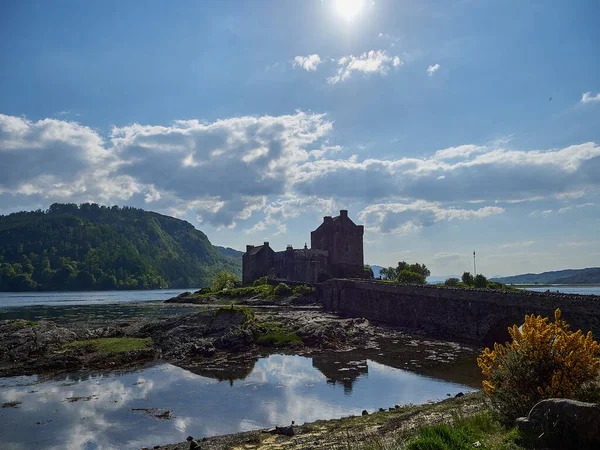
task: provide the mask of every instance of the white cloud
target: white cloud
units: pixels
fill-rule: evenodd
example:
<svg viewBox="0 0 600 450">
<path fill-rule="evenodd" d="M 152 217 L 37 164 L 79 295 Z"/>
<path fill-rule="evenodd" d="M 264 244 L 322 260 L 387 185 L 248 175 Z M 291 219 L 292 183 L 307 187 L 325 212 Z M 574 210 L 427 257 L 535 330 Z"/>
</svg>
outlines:
<svg viewBox="0 0 600 450">
<path fill-rule="evenodd" d="M 427 72 L 429 76 L 433 76 L 434 73 L 439 70 L 440 66 L 440 65 L 436 63 L 435 65 L 432 65 L 427 68 Z"/>
<path fill-rule="evenodd" d="M 600 102 L 600 93 L 594 96 L 592 96 L 591 92 L 586 92 L 582 95 L 581 102 L 584 103 L 589 103 L 596 102 Z"/>
<path fill-rule="evenodd" d="M 351 76 L 353 72 L 361 72 L 367 74 L 376 73 L 386 76 L 391 66 L 398 67 L 404 64 L 398 56 L 389 56 L 385 50 L 372 50 L 357 56 L 351 55 L 342 57 L 338 61 L 338 74 L 327 79 L 330 84 L 334 84 L 348 80 Z"/>
<path fill-rule="evenodd" d="M 534 244 L 536 242 L 534 241 L 525 241 L 521 242 L 516 242 L 506 243 L 498 245 L 499 248 L 507 249 L 508 248 L 517 248 L 528 247 Z"/>
<path fill-rule="evenodd" d="M 434 155 L 434 158 L 442 160 L 446 159 L 465 158 L 469 158 L 473 153 L 482 152 L 487 148 L 481 146 L 471 145 L 462 145 L 460 146 L 447 148 L 442 150 L 438 150 Z"/>
<path fill-rule="evenodd" d="M 386 203 L 370 205 L 360 212 L 358 216 L 368 229 L 372 231 L 387 233 L 391 232 L 405 234 L 433 225 L 437 222 L 459 220 L 467 220 L 486 217 L 500 214 L 504 212 L 504 208 L 487 206 L 479 209 L 463 209 L 455 207 L 448 207 L 436 202 L 427 202 L 419 200 L 409 204 L 403 203 Z"/>
<path fill-rule="evenodd" d="M 313 54 L 306 56 L 297 56 L 294 58 L 293 67 L 299 67 L 307 71 L 316 71 L 317 67 L 321 62 L 321 57 L 317 54 Z"/>
<path fill-rule="evenodd" d="M 477 219 L 500 214 L 505 210 L 497 203 L 505 203 L 506 208 L 526 207 L 522 203 L 552 201 L 542 205 L 531 216 L 544 216 L 594 205 L 594 195 L 600 191 L 600 145 L 591 142 L 550 150 L 513 150 L 494 145 L 465 144 L 438 150 L 425 157 L 372 158 L 362 159 L 329 141 L 333 124 L 325 115 L 299 112 L 279 116 L 237 117 L 209 122 L 195 120 L 181 121 L 165 126 L 135 124 L 113 128 L 107 140 L 96 131 L 75 122 L 47 119 L 36 122 L 0 114 L 0 203 L 3 211 L 44 207 L 55 201 L 114 203 L 145 207 L 182 217 L 189 215 L 215 228 L 239 226 L 248 233 L 285 233 L 287 221 L 301 214 L 335 213 L 341 207 L 362 208 L 369 227 L 375 230 L 410 232 L 440 222 Z"/>
</svg>

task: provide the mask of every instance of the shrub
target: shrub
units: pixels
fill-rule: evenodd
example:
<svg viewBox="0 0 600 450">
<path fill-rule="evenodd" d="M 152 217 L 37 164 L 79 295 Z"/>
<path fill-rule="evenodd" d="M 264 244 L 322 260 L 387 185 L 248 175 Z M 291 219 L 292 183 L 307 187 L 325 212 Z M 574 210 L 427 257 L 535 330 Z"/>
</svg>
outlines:
<svg viewBox="0 0 600 450">
<path fill-rule="evenodd" d="M 452 278 L 448 278 L 445 282 L 444 284 L 447 286 L 457 286 L 460 281 L 458 278 L 454 278 L 454 277 Z"/>
<path fill-rule="evenodd" d="M 404 269 L 399 272 L 397 279 L 398 283 L 417 284 L 426 284 L 426 277 L 422 274 L 410 271 L 411 270 Z"/>
<path fill-rule="evenodd" d="M 286 296 L 291 294 L 292 290 L 287 284 L 283 283 L 279 283 L 275 288 L 274 291 L 275 295 L 280 296 Z"/>
<path fill-rule="evenodd" d="M 306 285 L 298 285 L 293 288 L 293 294 L 296 296 L 310 296 L 315 294 L 316 290 L 316 289 L 310 286 Z"/>
<path fill-rule="evenodd" d="M 476 288 L 487 288 L 487 280 L 485 276 L 481 274 L 479 274 L 475 276 L 474 280 L 474 284 Z"/>
<path fill-rule="evenodd" d="M 600 367 L 600 344 L 594 340 L 591 331 L 584 335 L 581 330 L 574 332 L 568 330 L 568 324 L 561 317 L 560 310 L 556 309 L 554 316 L 555 320 L 552 324 L 548 318 L 531 315 L 525 316 L 525 322 L 520 329 L 516 324 L 508 330 L 513 341 L 504 345 L 494 344 L 494 350 L 486 348 L 477 360 L 484 376 L 483 387 L 494 407 L 505 421 L 510 422 L 519 416 L 523 416 L 541 399 L 557 397 L 574 399 L 584 401 L 597 401 L 599 397 L 598 371 Z"/>
<path fill-rule="evenodd" d="M 266 276 L 264 276 L 259 278 L 253 282 L 253 286 L 258 286 L 267 285 L 268 283 L 268 277 Z"/>
</svg>

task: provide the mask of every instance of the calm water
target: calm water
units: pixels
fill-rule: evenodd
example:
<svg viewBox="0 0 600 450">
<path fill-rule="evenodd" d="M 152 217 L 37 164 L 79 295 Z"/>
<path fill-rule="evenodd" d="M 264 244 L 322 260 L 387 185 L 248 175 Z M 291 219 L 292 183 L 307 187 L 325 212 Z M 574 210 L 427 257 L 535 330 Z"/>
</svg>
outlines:
<svg viewBox="0 0 600 450">
<path fill-rule="evenodd" d="M 557 291 L 562 293 L 571 294 L 596 295 L 600 295 L 600 286 L 580 287 L 582 286 L 572 286 L 550 285 L 552 286 L 536 287 L 529 287 L 524 289 L 539 292 L 545 292 L 549 289 L 552 293 Z"/>
<path fill-rule="evenodd" d="M 182 441 L 190 434 L 196 437 L 230 433 L 278 425 L 289 425 L 293 419 L 297 424 L 315 420 L 360 414 L 363 409 L 374 411 L 381 407 L 443 399 L 460 391 L 466 392 L 474 389 L 467 386 L 424 376 L 364 359 L 336 361 L 329 356 L 324 361 L 300 356 L 273 355 L 259 359 L 240 376 L 239 370 L 231 375 L 232 380 L 219 381 L 208 371 L 196 373 L 168 364 L 161 364 L 126 373 L 97 375 L 71 375 L 44 381 L 34 377 L 0 378 L 0 403 L 19 401 L 18 408 L 0 408 L 1 447 L 12 449 L 40 448 L 63 449 L 130 449 Z M 134 408 L 154 408 L 172 411 L 172 419 L 158 419 Z M 227 374 L 219 371 L 219 378 L 227 378 Z M 83 397 L 76 402 L 73 397 Z"/>
<path fill-rule="evenodd" d="M 104 304 L 166 300 L 179 294 L 186 291 L 193 291 L 197 289 L 188 289 L 150 290 L 114 291 L 54 292 L 0 292 L 0 307 L 41 305 L 58 306 Z"/>
</svg>

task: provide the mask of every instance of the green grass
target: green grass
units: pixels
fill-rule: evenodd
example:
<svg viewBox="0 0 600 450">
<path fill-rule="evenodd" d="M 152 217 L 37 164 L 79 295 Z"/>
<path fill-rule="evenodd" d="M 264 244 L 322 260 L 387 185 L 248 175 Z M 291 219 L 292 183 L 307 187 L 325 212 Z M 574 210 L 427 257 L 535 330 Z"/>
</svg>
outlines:
<svg viewBox="0 0 600 450">
<path fill-rule="evenodd" d="M 314 295 L 315 289 L 307 285 L 300 285 L 292 288 L 284 283 L 279 283 L 278 285 L 262 284 L 228 289 L 215 292 L 204 293 L 191 296 L 197 298 L 209 299 L 214 297 L 234 300 L 252 297 L 260 297 L 266 300 L 276 300 L 284 297 L 291 296 Z"/>
<path fill-rule="evenodd" d="M 535 448 L 531 441 L 530 437 L 522 435 L 517 428 L 504 428 L 488 409 L 467 417 L 455 415 L 451 424 L 438 424 L 424 427 L 419 429 L 414 437 L 406 443 L 405 450 L 463 450 L 475 448 L 474 443 L 479 442 L 479 448 L 504 450 L 528 448 Z"/>
<path fill-rule="evenodd" d="M 37 326 L 38 324 L 38 322 L 34 321 L 22 320 L 18 320 L 13 322 L 9 325 L 17 327 L 18 326 Z"/>
<path fill-rule="evenodd" d="M 303 344 L 302 339 L 293 332 L 289 330 L 282 324 L 278 322 L 264 322 L 259 324 L 259 327 L 263 333 L 262 335 L 258 337 L 257 341 L 260 345 L 280 347 L 283 346 Z"/>
<path fill-rule="evenodd" d="M 107 353 L 116 353 L 137 350 L 146 350 L 152 342 L 151 338 L 99 338 L 97 339 L 83 340 L 75 341 L 65 344 L 63 348 L 67 349 L 70 348 L 77 348 L 91 346 L 95 348 L 96 350 Z"/>
<path fill-rule="evenodd" d="M 250 308 L 243 306 L 237 306 L 232 303 L 230 306 L 224 306 L 220 307 L 215 311 L 214 316 L 215 318 L 221 314 L 230 313 L 241 313 L 245 315 L 246 319 L 244 323 L 248 323 L 254 321 L 254 311 Z"/>
</svg>

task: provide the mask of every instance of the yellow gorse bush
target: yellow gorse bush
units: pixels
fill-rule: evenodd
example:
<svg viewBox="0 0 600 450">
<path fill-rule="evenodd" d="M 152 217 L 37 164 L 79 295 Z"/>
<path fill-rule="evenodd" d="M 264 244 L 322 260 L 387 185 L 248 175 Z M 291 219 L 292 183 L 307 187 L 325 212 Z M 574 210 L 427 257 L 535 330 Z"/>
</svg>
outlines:
<svg viewBox="0 0 600 450">
<path fill-rule="evenodd" d="M 486 348 L 477 360 L 484 376 L 483 388 L 490 397 L 496 396 L 506 398 L 505 391 L 511 389 L 512 398 L 526 403 L 552 397 L 573 398 L 584 383 L 594 382 L 597 378 L 600 367 L 600 344 L 594 340 L 591 331 L 586 335 L 580 330 L 575 332 L 569 331 L 569 326 L 561 317 L 560 308 L 554 312 L 554 323 L 540 316 L 526 315 L 524 323 L 520 329 L 516 324 L 508 329 L 513 342 L 503 345 L 495 344 L 493 350 Z M 535 380 L 520 380 L 517 375 L 511 374 L 513 368 L 505 368 L 509 355 L 515 360 L 527 367 Z M 532 388 L 532 383 L 535 383 L 536 393 Z M 503 389 L 503 394 L 499 395 L 499 389 Z"/>
</svg>

